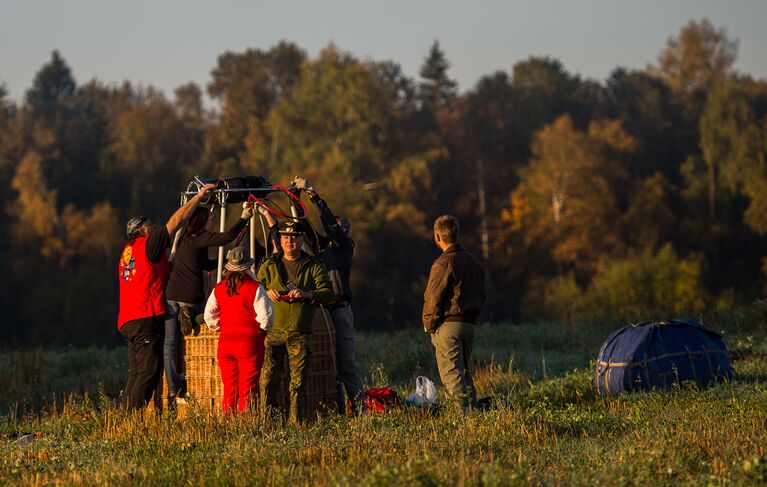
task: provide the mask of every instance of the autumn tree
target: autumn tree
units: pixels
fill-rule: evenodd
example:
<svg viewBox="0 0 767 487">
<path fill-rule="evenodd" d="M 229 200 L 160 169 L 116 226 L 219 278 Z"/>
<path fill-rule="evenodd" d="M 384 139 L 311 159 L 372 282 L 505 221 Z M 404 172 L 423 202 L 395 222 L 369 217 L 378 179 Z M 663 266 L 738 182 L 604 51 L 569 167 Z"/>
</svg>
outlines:
<svg viewBox="0 0 767 487">
<path fill-rule="evenodd" d="M 508 223 L 524 235 L 527 246 L 543 246 L 549 250 L 551 259 L 557 264 L 560 273 L 566 268 L 572 268 L 586 276 L 592 271 L 599 257 L 607 253 L 619 243 L 619 228 L 615 225 L 620 215 L 617 191 L 624 186 L 627 174 L 621 155 L 632 151 L 636 142 L 621 129 L 619 121 L 593 122 L 586 133 L 576 130 L 568 116 L 562 116 L 536 134 L 530 163 L 520 171 L 520 183 L 512 194 L 513 207 L 507 216 Z"/>
<path fill-rule="evenodd" d="M 395 328 L 416 322 L 429 265 L 437 253 L 430 238 L 432 218 L 447 212 L 460 217 L 465 245 L 487 259 L 489 319 L 526 318 L 554 317 L 572 323 L 578 313 L 635 314 L 653 309 L 677 313 L 721 300 L 742 304 L 761 296 L 760 269 L 767 227 L 767 83 L 734 72 L 737 42 L 705 19 L 682 26 L 647 70 L 615 69 L 604 83 L 569 72 L 556 58 L 532 57 L 480 78 L 476 86 L 460 92 L 450 74 L 450 64 L 438 41 L 430 47 L 417 80 L 407 77 L 395 61 L 361 60 L 332 45 L 310 60 L 302 48 L 286 41 L 265 49 L 249 49 L 220 55 L 204 88 L 191 83 L 179 86 L 169 98 L 151 87 L 105 84 L 95 79 L 79 84 L 63 56 L 54 51 L 38 72 L 20 104 L 13 103 L 0 85 L 0 181 L 6 189 L 0 195 L 0 281 L 13 284 L 0 293 L 0 304 L 8 313 L 0 323 L 0 341 L 84 343 L 114 341 L 115 289 L 114 266 L 126 218 L 140 212 L 161 219 L 178 206 L 178 193 L 194 174 L 211 177 L 259 173 L 276 183 L 288 183 L 296 174 L 310 178 L 334 210 L 349 217 L 356 246 L 352 279 L 362 328 Z M 204 89 L 213 102 L 205 109 Z"/>
<path fill-rule="evenodd" d="M 49 187 L 44 171 L 43 157 L 35 152 L 29 152 L 18 165 L 10 185 L 19 196 L 9 210 L 14 216 L 13 232 L 17 242 L 27 246 L 27 255 L 34 255 L 39 252 L 45 257 L 52 258 L 59 254 L 63 249 L 63 243 L 57 234 L 56 230 L 59 223 L 56 206 L 57 202 L 57 190 Z"/>
<path fill-rule="evenodd" d="M 14 167 L 21 155 L 22 145 L 22 139 L 18 122 L 17 124 L 16 110 L 14 105 L 7 99 L 7 91 L 4 85 L 0 84 L 0 184 L 3 187 L 8 187 L 14 171 Z M 4 207 L 9 192 L 0 192 L 0 208 Z M 0 223 L 3 223 L 3 212 L 0 210 Z M 0 236 L 0 248 L 2 245 L 2 236 Z"/>
<path fill-rule="evenodd" d="M 716 28 L 706 17 L 699 21 L 692 20 L 682 27 L 678 35 L 667 40 L 666 48 L 658 54 L 657 66 L 650 66 L 650 72 L 658 76 L 666 82 L 675 93 L 685 95 L 700 91 L 705 91 L 715 83 L 726 79 L 732 72 L 738 49 L 738 41 L 729 39 L 725 28 Z"/>
<path fill-rule="evenodd" d="M 681 218 L 675 210 L 680 206 L 680 199 L 675 187 L 671 183 L 663 174 L 657 172 L 653 175 L 640 179 L 633 179 L 630 184 L 630 195 L 627 199 L 627 207 L 621 218 L 622 236 L 620 240 L 633 248 L 642 249 L 647 248 L 651 249 L 656 248 L 665 243 L 673 241 L 678 237 Z"/>
</svg>

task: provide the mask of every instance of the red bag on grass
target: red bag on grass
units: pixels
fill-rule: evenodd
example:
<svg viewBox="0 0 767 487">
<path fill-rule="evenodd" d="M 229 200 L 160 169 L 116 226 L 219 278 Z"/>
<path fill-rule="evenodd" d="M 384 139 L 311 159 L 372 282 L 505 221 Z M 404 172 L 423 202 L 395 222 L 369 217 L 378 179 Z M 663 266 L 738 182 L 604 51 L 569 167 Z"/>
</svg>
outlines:
<svg viewBox="0 0 767 487">
<path fill-rule="evenodd" d="M 372 388 L 367 391 L 365 395 L 365 400 L 368 413 L 384 413 L 388 411 L 399 407 L 401 402 L 399 395 L 393 390 L 389 388 Z"/>
</svg>

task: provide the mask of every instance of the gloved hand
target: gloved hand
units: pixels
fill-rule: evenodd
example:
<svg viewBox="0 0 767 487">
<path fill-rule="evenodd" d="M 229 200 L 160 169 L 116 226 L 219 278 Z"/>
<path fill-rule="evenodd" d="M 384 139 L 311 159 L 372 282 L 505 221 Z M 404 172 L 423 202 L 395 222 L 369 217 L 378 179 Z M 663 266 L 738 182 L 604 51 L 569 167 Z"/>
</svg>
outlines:
<svg viewBox="0 0 767 487">
<path fill-rule="evenodd" d="M 267 216 L 269 215 L 269 211 L 264 206 L 260 205 L 256 205 L 256 209 L 258 213 L 266 217 Z"/>
<path fill-rule="evenodd" d="M 293 181 L 293 184 L 299 189 L 301 189 L 308 192 L 314 192 L 314 189 L 309 180 L 305 178 L 295 177 Z"/>
<path fill-rule="evenodd" d="M 241 216 L 242 219 L 249 219 L 253 216 L 254 212 L 252 204 L 248 202 L 244 202 L 243 205 L 243 210 Z"/>
</svg>

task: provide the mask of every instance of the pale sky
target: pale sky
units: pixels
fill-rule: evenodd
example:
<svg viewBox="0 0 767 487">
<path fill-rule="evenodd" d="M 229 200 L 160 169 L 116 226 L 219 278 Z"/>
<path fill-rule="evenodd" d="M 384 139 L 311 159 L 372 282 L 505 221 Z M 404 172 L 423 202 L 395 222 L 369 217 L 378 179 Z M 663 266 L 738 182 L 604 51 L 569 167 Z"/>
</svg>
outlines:
<svg viewBox="0 0 767 487">
<path fill-rule="evenodd" d="M 740 40 L 737 70 L 767 79 L 767 0 L 683 0 L 433 1 L 420 0 L 354 1 L 328 0 L 271 2 L 239 0 L 204 1 L 198 0 L 0 0 L 0 83 L 6 86 L 12 100 L 20 101 L 39 68 L 50 59 L 51 50 L 58 49 L 71 68 L 78 84 L 96 78 L 102 82 L 118 84 L 127 79 L 135 84 L 155 86 L 171 96 L 175 87 L 193 81 L 205 88 L 218 56 L 227 50 L 241 52 L 248 48 L 267 49 L 283 39 L 295 42 L 313 57 L 330 42 L 362 59 L 391 60 L 400 64 L 407 75 L 415 78 L 432 41 L 439 40 L 452 66 L 450 73 L 458 82 L 461 90 L 471 89 L 481 76 L 506 69 L 532 55 L 547 55 L 560 60 L 568 71 L 602 82 L 617 65 L 643 69 L 688 20 L 708 17 L 716 27 L 726 27 L 731 38 Z"/>
</svg>

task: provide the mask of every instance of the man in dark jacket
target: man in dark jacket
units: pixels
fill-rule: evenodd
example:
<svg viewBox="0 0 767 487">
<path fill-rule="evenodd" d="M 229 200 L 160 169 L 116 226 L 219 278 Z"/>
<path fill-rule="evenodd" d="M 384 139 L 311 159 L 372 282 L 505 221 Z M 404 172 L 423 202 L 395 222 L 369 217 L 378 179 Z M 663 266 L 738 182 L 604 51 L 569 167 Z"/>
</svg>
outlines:
<svg viewBox="0 0 767 487">
<path fill-rule="evenodd" d="M 454 216 L 444 215 L 436 219 L 434 226 L 434 241 L 443 252 L 432 265 L 427 286 L 425 291 L 422 318 L 424 330 L 429 333 L 436 352 L 436 358 L 441 380 L 451 394 L 459 397 L 464 408 L 476 405 L 476 392 L 470 368 L 470 362 L 475 326 L 485 299 L 484 272 L 477 258 L 467 251 L 458 243 L 459 223 Z"/>
<path fill-rule="evenodd" d="M 345 217 L 335 215 L 309 182 L 303 178 L 297 178 L 293 181 L 296 187 L 305 191 L 316 208 L 325 233 L 325 235 L 318 235 L 316 245 L 321 259 L 326 267 L 333 286 L 335 297 L 326 307 L 330 312 L 336 333 L 337 399 L 337 410 L 342 413 L 346 410 L 344 395 L 350 400 L 353 414 L 363 413 L 365 407 L 364 400 L 365 392 L 355 355 L 354 317 L 351 306 L 352 293 L 350 283 L 350 276 L 355 243 L 349 236 L 350 224 Z"/>
</svg>

